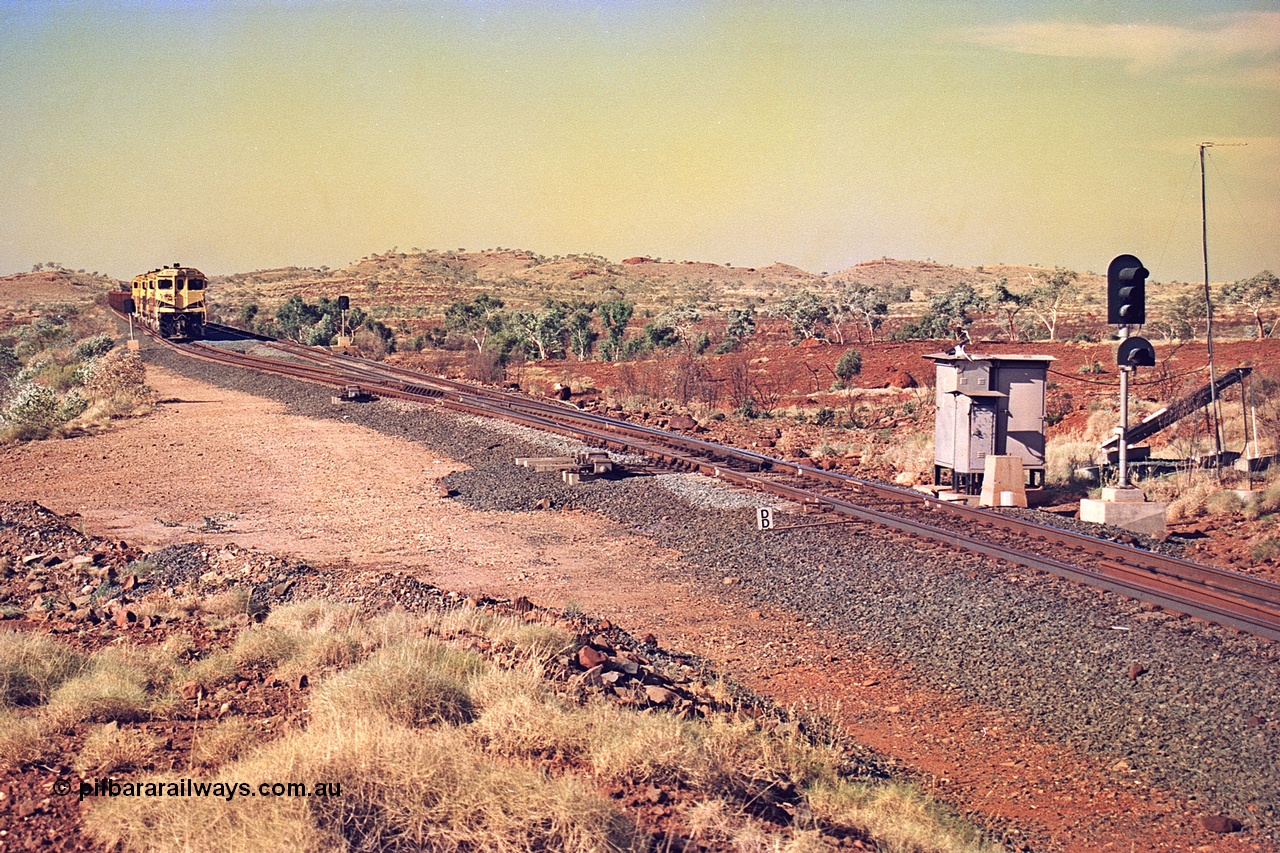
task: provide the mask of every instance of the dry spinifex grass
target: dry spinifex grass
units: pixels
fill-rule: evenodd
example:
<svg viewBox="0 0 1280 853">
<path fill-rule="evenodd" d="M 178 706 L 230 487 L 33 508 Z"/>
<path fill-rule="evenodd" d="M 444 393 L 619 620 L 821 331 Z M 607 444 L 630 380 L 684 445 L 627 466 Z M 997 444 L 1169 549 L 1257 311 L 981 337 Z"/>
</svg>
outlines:
<svg viewBox="0 0 1280 853">
<path fill-rule="evenodd" d="M 39 755 L 47 721 L 97 721 L 74 764 L 87 774 L 125 770 L 148 781 L 198 777 L 248 783 L 251 794 L 232 797 L 99 798 L 85 816 L 85 830 L 101 845 L 135 851 L 174 851 L 196 849 L 273 850 L 610 851 L 649 849 L 653 839 L 603 788 L 656 784 L 695 792 L 697 801 L 679 816 L 687 835 L 731 850 L 820 850 L 820 830 L 842 827 L 872 834 L 884 849 L 908 851 L 987 851 L 979 832 L 950 818 L 911 788 L 851 777 L 848 753 L 799 725 L 719 715 L 706 720 L 681 720 L 655 709 L 643 714 L 602 700 L 575 705 L 545 675 L 545 665 L 572 640 L 551 627 L 500 618 L 467 608 L 421 618 L 399 613 L 361 622 L 350 609 L 309 602 L 280 608 L 261 626 L 244 629 L 230 649 L 193 660 L 190 645 L 176 640 L 155 648 L 114 647 L 40 677 L 29 650 L 0 644 L 0 669 L 13 685 L 35 683 L 12 694 L 31 697 L 27 708 L 11 704 L 0 720 L 0 741 L 26 756 Z M 267 741 L 253 722 L 231 717 L 199 732 L 186 771 L 167 775 L 154 772 L 159 746 L 128 721 L 172 715 L 174 687 L 196 677 L 211 688 L 243 666 L 326 673 L 312 691 L 309 726 Z M 256 794 L 261 782 L 338 783 L 337 797 L 281 797 Z M 785 803 L 796 818 L 790 827 L 763 819 L 765 803 Z M 463 647 L 478 639 L 493 650 L 487 657 Z"/>
</svg>

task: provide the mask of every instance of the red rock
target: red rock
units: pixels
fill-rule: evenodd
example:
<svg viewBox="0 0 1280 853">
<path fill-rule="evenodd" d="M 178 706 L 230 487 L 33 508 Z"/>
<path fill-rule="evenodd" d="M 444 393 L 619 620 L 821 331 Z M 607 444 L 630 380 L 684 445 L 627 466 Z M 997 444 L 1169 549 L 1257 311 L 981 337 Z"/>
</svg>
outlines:
<svg viewBox="0 0 1280 853">
<path fill-rule="evenodd" d="M 589 669 L 603 664 L 608 660 L 608 656 L 589 645 L 584 645 L 579 651 L 577 657 L 579 664 L 585 669 Z"/>
<path fill-rule="evenodd" d="M 641 642 L 647 645 L 657 646 L 658 641 L 655 635 L 651 632 L 647 632 L 641 637 Z"/>
<path fill-rule="evenodd" d="M 917 382 L 913 376 L 905 371 L 900 370 L 891 374 L 889 381 L 890 387 L 900 389 L 907 389 L 917 387 Z"/>
<path fill-rule="evenodd" d="M 608 659 L 611 668 L 622 672 L 628 676 L 637 676 L 640 671 L 640 665 L 634 661 L 619 657 L 612 657 Z"/>
<path fill-rule="evenodd" d="M 123 608 L 116 612 L 114 620 L 117 627 L 124 628 L 128 628 L 137 622 L 137 616 L 133 611 Z"/>
<path fill-rule="evenodd" d="M 596 626 L 596 631 L 605 631 L 609 630 L 613 627 L 611 622 L 607 619 L 602 619 Z"/>
<path fill-rule="evenodd" d="M 1239 820 L 1223 815 L 1206 815 L 1201 818 L 1202 825 L 1207 831 L 1222 834 L 1238 832 L 1242 829 L 1242 824 Z"/>
<path fill-rule="evenodd" d="M 300 674 L 291 679 L 289 686 L 293 691 L 300 691 L 309 688 L 309 675 L 305 674 Z"/>
<path fill-rule="evenodd" d="M 1128 671 L 1128 676 L 1131 681 L 1135 681 L 1140 676 L 1148 672 L 1147 668 L 1141 664 L 1133 664 Z"/>
<path fill-rule="evenodd" d="M 183 699 L 189 701 L 194 700 L 204 694 L 204 686 L 197 681 L 189 681 L 180 686 L 179 692 Z"/>
<path fill-rule="evenodd" d="M 696 420 L 686 415 L 675 415 L 668 421 L 668 428 L 673 430 L 682 431 L 687 431 L 695 429 L 698 425 Z"/>
<path fill-rule="evenodd" d="M 671 705 L 678 697 L 674 692 L 658 685 L 645 685 L 644 689 L 646 697 L 651 703 L 658 705 Z"/>
</svg>

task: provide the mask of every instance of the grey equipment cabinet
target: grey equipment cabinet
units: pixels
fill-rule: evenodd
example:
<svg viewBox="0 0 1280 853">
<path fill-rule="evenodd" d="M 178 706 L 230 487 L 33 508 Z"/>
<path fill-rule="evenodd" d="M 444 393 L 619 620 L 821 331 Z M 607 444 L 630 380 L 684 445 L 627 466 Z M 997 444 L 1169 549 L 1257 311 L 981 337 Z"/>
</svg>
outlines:
<svg viewBox="0 0 1280 853">
<path fill-rule="evenodd" d="M 936 405 L 934 483 L 948 483 L 954 491 L 968 495 L 980 492 L 987 455 L 1011 455 L 1021 457 L 1029 488 L 1043 488 L 1045 465 L 1045 400 L 1048 365 L 1055 359 L 1046 355 L 980 355 L 966 352 L 959 346 L 950 352 L 925 355 L 936 365 Z"/>
</svg>

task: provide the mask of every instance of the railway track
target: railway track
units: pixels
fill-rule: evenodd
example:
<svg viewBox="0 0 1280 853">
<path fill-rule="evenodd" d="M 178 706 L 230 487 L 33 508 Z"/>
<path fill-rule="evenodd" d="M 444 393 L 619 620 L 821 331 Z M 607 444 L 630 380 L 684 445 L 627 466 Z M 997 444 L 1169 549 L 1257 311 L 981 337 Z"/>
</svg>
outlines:
<svg viewBox="0 0 1280 853">
<path fill-rule="evenodd" d="M 356 385 L 379 396 L 429 402 L 460 412 L 503 419 L 613 450 L 643 455 L 671 469 L 697 472 L 846 518 L 855 519 L 1028 568 L 1049 573 L 1272 640 L 1280 640 L 1280 584 L 995 512 L 944 502 L 923 494 L 672 432 L 586 412 L 560 402 L 482 387 L 301 345 L 270 340 L 227 327 L 210 325 L 211 330 L 228 338 L 252 339 L 278 356 L 251 355 L 201 342 L 182 344 L 155 339 L 191 357 L 337 387 Z"/>
</svg>

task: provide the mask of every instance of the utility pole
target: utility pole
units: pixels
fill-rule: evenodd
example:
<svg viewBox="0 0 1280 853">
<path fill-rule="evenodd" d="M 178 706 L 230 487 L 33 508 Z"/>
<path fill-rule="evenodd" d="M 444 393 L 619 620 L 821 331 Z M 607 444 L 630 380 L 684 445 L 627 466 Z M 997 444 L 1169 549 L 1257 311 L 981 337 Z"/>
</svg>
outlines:
<svg viewBox="0 0 1280 853">
<path fill-rule="evenodd" d="M 1204 294 L 1206 305 L 1206 319 L 1207 349 L 1210 378 L 1211 409 L 1213 416 L 1214 446 L 1215 450 L 1214 469 L 1220 471 L 1222 458 L 1221 410 L 1217 395 L 1213 340 L 1213 312 L 1211 300 L 1207 243 L 1207 196 L 1205 171 L 1205 149 L 1211 147 L 1242 147 L 1247 143 L 1225 143 L 1203 142 L 1198 145 L 1202 196 L 1202 241 L 1204 272 Z"/>
</svg>

